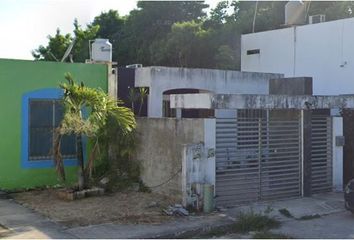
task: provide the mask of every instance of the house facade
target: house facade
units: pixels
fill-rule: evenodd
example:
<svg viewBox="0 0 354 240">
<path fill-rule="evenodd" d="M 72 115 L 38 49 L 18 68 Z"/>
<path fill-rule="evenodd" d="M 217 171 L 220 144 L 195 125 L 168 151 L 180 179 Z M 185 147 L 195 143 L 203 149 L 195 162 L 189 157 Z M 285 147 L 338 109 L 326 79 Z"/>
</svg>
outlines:
<svg viewBox="0 0 354 240">
<path fill-rule="evenodd" d="M 2 136 L 0 140 L 0 189 L 22 189 L 54 184 L 58 183 L 53 161 L 52 147 L 53 139 L 53 130 L 61 120 L 63 111 L 60 101 L 63 93 L 58 84 L 65 81 L 64 74 L 70 72 L 77 81 L 82 81 L 85 85 L 107 91 L 107 65 L 99 64 L 64 63 L 20 60 L 0 59 L 0 80 L 1 84 L 0 105 L 2 112 L 0 120 L 0 131 Z M 76 178 L 76 150 L 73 144 L 75 140 L 68 136 L 63 142 L 62 151 L 69 181 Z"/>
<path fill-rule="evenodd" d="M 354 83 L 353 79 L 354 73 L 354 48 L 351 46 L 354 41 L 354 18 L 348 18 L 339 20 L 299 26 L 294 26 L 282 29 L 242 35 L 241 44 L 241 71 L 270 72 L 281 73 L 288 77 L 308 76 L 313 78 L 313 93 L 316 95 L 352 95 L 354 92 Z M 354 125 L 354 114 L 353 110 L 347 109 L 331 109 L 331 115 L 343 116 L 343 134 L 345 138 L 345 144 L 343 150 L 343 180 L 344 184 L 354 177 L 354 153 L 353 149 L 354 141 L 353 133 Z"/>
<path fill-rule="evenodd" d="M 267 72 L 284 74 L 287 77 L 298 77 L 307 76 L 313 78 L 313 93 L 316 95 L 326 95 L 353 94 L 354 90 L 354 83 L 353 79 L 354 73 L 354 48 L 351 46 L 354 41 L 354 18 L 350 18 L 339 20 L 291 27 L 275 30 L 241 35 L 241 71 L 262 72 Z"/>
</svg>

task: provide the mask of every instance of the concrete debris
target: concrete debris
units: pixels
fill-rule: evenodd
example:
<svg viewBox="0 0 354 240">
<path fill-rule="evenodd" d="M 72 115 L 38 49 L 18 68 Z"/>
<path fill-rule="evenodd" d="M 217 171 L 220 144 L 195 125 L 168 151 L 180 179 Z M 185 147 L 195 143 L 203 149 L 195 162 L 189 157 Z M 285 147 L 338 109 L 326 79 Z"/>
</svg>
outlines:
<svg viewBox="0 0 354 240">
<path fill-rule="evenodd" d="M 227 210 L 227 209 L 223 207 L 217 206 L 216 209 L 217 211 L 222 212 L 226 212 Z"/>
<path fill-rule="evenodd" d="M 166 210 L 165 208 L 163 211 L 166 215 L 171 216 L 189 216 L 189 212 L 184 208 L 183 207 L 181 204 L 176 204 L 173 206 L 168 206 Z"/>
<path fill-rule="evenodd" d="M 136 192 L 138 192 L 140 189 L 140 184 L 138 183 L 134 183 L 130 186 L 129 190 Z"/>
<path fill-rule="evenodd" d="M 107 185 L 109 182 L 110 181 L 108 177 L 105 177 L 100 180 L 100 184 L 105 185 Z"/>
<path fill-rule="evenodd" d="M 158 205 L 160 204 L 154 201 L 151 202 L 151 203 L 147 205 L 147 208 L 152 208 L 160 206 Z"/>
</svg>

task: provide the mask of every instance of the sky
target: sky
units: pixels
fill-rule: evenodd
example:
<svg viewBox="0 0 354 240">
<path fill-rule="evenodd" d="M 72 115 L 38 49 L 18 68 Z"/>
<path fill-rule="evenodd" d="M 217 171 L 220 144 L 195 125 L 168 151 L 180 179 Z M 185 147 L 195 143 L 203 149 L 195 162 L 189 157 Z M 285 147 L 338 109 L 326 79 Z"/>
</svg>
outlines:
<svg viewBox="0 0 354 240">
<path fill-rule="evenodd" d="M 59 27 L 62 33 L 71 33 L 73 29 L 73 24 L 74 18 L 77 18 L 80 25 L 84 26 L 93 21 L 94 17 L 105 11 L 112 9 L 118 10 L 120 15 L 127 15 L 130 11 L 136 7 L 136 0 L 0 0 L 0 26 L 1 32 L 0 39 L 0 58 L 23 59 L 33 59 L 31 51 L 35 49 L 40 45 L 46 45 L 48 41 L 47 35 L 55 35 L 56 29 Z M 212 9 L 220 0 L 206 0 Z"/>
</svg>

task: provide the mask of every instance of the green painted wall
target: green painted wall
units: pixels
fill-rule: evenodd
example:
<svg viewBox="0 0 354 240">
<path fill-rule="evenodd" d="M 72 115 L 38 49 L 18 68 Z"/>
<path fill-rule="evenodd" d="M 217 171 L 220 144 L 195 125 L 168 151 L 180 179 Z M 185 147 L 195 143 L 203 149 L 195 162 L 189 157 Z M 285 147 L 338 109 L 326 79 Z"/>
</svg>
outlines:
<svg viewBox="0 0 354 240">
<path fill-rule="evenodd" d="M 90 64 L 45 62 L 39 62 L 19 60 L 0 59 L 0 138 L 0 189 L 9 189 L 28 188 L 40 186 L 51 185 L 58 183 L 57 176 L 54 168 L 35 169 L 31 168 L 27 169 L 21 168 L 21 106 L 22 96 L 24 93 L 45 88 L 51 88 L 58 87 L 59 83 L 64 82 L 64 74 L 69 71 L 77 81 L 83 81 L 87 86 L 94 87 L 99 87 L 107 91 L 107 65 Z M 71 167 L 67 169 L 68 180 L 73 180 L 76 176 L 76 167 Z"/>
</svg>

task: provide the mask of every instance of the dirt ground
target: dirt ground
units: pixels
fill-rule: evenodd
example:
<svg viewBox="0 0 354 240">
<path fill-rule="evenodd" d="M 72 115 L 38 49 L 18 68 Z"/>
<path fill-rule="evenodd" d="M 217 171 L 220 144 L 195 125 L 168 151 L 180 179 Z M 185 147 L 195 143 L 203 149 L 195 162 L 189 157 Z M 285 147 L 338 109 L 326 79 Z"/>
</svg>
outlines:
<svg viewBox="0 0 354 240">
<path fill-rule="evenodd" d="M 3 238 L 9 235 L 10 233 L 10 231 L 5 227 L 1 225 L 0 226 L 0 238 Z"/>
<path fill-rule="evenodd" d="M 172 199 L 170 199 L 165 196 L 154 193 L 136 192 L 120 192 L 108 194 L 103 196 L 93 197 L 72 201 L 65 201 L 58 198 L 56 190 L 52 189 L 46 190 L 38 190 L 13 194 L 11 195 L 17 202 L 38 212 L 68 227 L 72 227 L 98 224 L 111 222 L 129 224 L 147 223 L 152 224 L 156 224 L 168 221 L 173 219 L 173 217 L 164 215 L 162 210 L 171 204 L 177 203 Z"/>
</svg>

